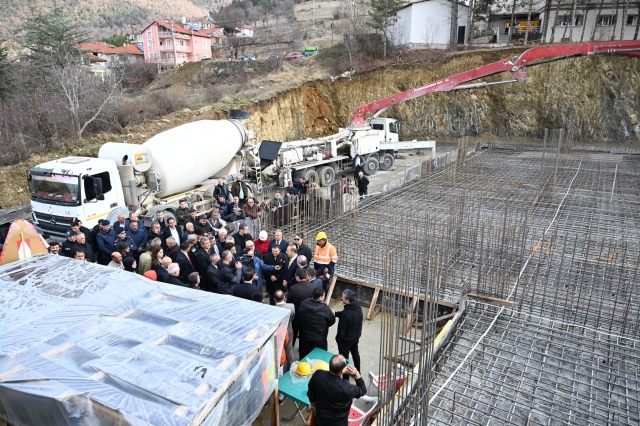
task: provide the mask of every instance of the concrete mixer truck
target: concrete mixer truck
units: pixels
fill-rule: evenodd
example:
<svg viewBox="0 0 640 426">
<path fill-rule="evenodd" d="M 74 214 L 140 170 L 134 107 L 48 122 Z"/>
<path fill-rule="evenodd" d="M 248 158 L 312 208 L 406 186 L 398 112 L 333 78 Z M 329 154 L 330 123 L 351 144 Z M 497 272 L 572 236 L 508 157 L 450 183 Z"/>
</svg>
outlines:
<svg viewBox="0 0 640 426">
<path fill-rule="evenodd" d="M 52 235 L 63 236 L 76 218 L 82 219 L 84 226 L 91 228 L 101 219 L 116 220 L 119 213 L 127 215 L 134 210 L 146 226 L 150 226 L 157 210 L 165 211 L 165 217 L 172 217 L 180 199 L 187 199 L 191 206 L 202 212 L 210 210 L 213 206 L 212 193 L 217 181 L 208 179 L 214 176 L 230 176 L 238 173 L 245 147 L 255 144 L 255 135 L 243 125 L 243 110 L 229 116 L 241 117 L 218 121 L 205 120 L 189 123 L 158 134 L 143 144 L 105 143 L 100 149 L 98 158 L 80 157 L 66 157 L 41 164 L 29 170 L 28 177 L 31 193 L 32 217 L 38 229 Z"/>
</svg>

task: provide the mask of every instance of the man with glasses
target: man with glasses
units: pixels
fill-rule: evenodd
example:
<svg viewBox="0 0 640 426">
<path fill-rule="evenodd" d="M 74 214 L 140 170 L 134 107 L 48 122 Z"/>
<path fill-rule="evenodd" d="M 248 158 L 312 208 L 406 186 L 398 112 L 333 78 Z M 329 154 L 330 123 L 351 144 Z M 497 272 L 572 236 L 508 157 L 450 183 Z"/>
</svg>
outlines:
<svg viewBox="0 0 640 426">
<path fill-rule="evenodd" d="M 298 253 L 299 256 L 305 256 L 307 260 L 313 259 L 313 255 L 311 250 L 309 246 L 304 243 L 303 240 L 304 236 L 302 232 L 295 234 L 294 240 Z"/>
</svg>

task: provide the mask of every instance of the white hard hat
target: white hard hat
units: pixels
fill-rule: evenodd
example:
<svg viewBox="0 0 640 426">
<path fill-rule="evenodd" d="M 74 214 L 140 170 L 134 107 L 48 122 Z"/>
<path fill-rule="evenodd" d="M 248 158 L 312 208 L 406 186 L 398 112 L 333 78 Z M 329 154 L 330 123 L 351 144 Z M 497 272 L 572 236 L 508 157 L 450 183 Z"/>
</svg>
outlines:
<svg viewBox="0 0 640 426">
<path fill-rule="evenodd" d="M 259 239 L 262 241 L 266 241 L 268 237 L 268 235 L 267 231 L 263 230 L 259 232 Z"/>
</svg>

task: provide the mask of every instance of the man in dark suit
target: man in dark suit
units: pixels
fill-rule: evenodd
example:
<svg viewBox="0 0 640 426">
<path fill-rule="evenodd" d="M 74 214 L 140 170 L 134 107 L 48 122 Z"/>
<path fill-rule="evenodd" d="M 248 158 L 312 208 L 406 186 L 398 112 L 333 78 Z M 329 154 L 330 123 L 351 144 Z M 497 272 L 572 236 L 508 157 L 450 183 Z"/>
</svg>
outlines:
<svg viewBox="0 0 640 426">
<path fill-rule="evenodd" d="M 266 265 L 281 266 L 281 270 L 277 271 L 276 270 L 264 273 L 264 279 L 266 283 L 266 287 L 267 291 L 270 295 L 270 304 L 275 306 L 275 301 L 273 296 L 276 290 L 284 290 L 282 283 L 283 277 L 286 270 L 287 258 L 280 250 L 280 246 L 274 246 L 269 253 L 264 256 L 264 262 Z"/>
<path fill-rule="evenodd" d="M 295 312 L 297 313 L 302 302 L 305 300 L 313 297 L 313 292 L 317 287 L 316 285 L 308 281 L 309 278 L 307 272 L 303 267 L 296 270 L 296 279 L 297 283 L 291 287 L 287 297 L 287 303 L 292 303 L 295 307 Z M 299 323 L 295 320 L 298 316 L 296 313 L 296 318 L 294 318 L 293 329 L 293 336 L 289 336 L 293 342 L 291 346 L 295 346 L 295 342 L 299 331 Z"/>
<path fill-rule="evenodd" d="M 177 263 L 180 268 L 180 272 L 179 277 L 185 285 L 189 283 L 188 276 L 193 272 L 195 272 L 195 269 L 189 256 L 189 252 L 191 247 L 190 243 L 187 241 L 183 241 L 180 245 L 180 251 L 176 257 L 175 263 Z"/>
<path fill-rule="evenodd" d="M 289 245 L 287 241 L 283 239 L 283 235 L 281 230 L 277 229 L 274 233 L 274 239 L 272 239 L 270 243 L 269 248 L 270 250 L 274 245 L 278 245 L 280 247 L 281 253 L 285 253 L 286 251 L 287 246 Z"/>
<path fill-rule="evenodd" d="M 201 277 L 205 278 L 207 269 L 211 263 L 211 256 L 212 252 L 210 239 L 206 237 L 202 237 L 196 249 L 195 254 L 195 266 Z M 208 290 L 206 287 L 206 279 L 202 283 L 203 289 Z"/>
<path fill-rule="evenodd" d="M 168 218 L 167 221 L 167 227 L 162 230 L 163 239 L 165 242 L 168 237 L 173 237 L 179 246 L 182 241 L 183 231 L 181 227 L 176 224 L 175 218 Z"/>
<path fill-rule="evenodd" d="M 243 271 L 243 283 L 234 286 L 233 291 L 233 296 L 249 300 L 253 300 L 253 295 L 262 291 L 253 285 L 253 280 L 256 279 L 255 269 L 251 268 L 248 268 Z"/>
<path fill-rule="evenodd" d="M 220 259 L 220 255 L 215 253 L 212 254 L 210 263 L 203 278 L 206 285 L 203 289 L 207 291 L 212 292 L 218 293 L 218 263 Z"/>
<path fill-rule="evenodd" d="M 181 286 L 185 286 L 185 285 L 179 277 L 179 276 L 181 272 L 179 265 L 177 263 L 173 263 L 169 265 L 168 271 L 168 275 L 165 281 L 166 283 Z"/>
<path fill-rule="evenodd" d="M 286 251 L 287 261 L 286 270 L 283 277 L 283 287 L 288 288 L 295 284 L 295 272 L 298 268 L 297 259 L 297 248 L 293 245 L 288 245 Z"/>
</svg>

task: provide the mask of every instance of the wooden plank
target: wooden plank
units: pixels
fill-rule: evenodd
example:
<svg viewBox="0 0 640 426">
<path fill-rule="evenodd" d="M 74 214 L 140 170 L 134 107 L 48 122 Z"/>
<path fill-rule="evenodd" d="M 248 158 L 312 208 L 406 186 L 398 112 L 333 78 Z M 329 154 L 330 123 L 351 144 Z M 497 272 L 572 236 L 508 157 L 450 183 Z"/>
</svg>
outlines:
<svg viewBox="0 0 640 426">
<path fill-rule="evenodd" d="M 270 398 L 271 410 L 271 426 L 280 426 L 280 414 L 279 410 L 278 389 L 278 383 L 276 379 L 276 384 L 275 389 Z"/>
<path fill-rule="evenodd" d="M 371 320 L 375 319 L 375 317 L 380 311 L 381 313 L 382 308 L 378 307 L 377 306 L 374 310 L 372 317 L 371 315 Z"/>
<path fill-rule="evenodd" d="M 331 279 L 331 283 L 328 290 L 327 294 L 325 297 L 325 303 L 328 305 L 331 299 L 337 279 L 337 275 L 334 274 L 333 278 Z"/>
<path fill-rule="evenodd" d="M 373 311 L 374 311 L 376 307 L 377 299 L 379 295 L 380 288 L 379 287 L 375 289 L 367 316 L 367 320 L 371 320 L 373 315 Z"/>
<path fill-rule="evenodd" d="M 514 308 L 517 307 L 517 303 L 512 301 L 505 300 L 492 297 L 469 293 L 467 296 L 470 298 L 487 302 L 497 304 L 503 306 Z"/>
<path fill-rule="evenodd" d="M 336 274 L 334 278 L 336 277 L 342 281 L 352 284 L 354 284 L 369 288 L 382 290 L 382 286 L 375 284 L 368 283 L 363 281 L 349 278 L 342 275 Z M 438 300 L 435 302 L 441 305 L 446 306 L 454 308 L 458 308 L 459 304 L 443 300 Z M 386 292 L 397 294 L 401 294 L 401 292 L 397 290 L 393 289 L 387 289 Z M 420 296 L 416 296 L 420 301 L 431 300 L 421 295 Z"/>
<path fill-rule="evenodd" d="M 407 317 L 405 325 L 403 332 L 406 335 L 412 327 L 413 323 L 415 319 L 413 313 L 415 311 L 417 303 L 418 303 L 418 299 L 415 295 L 412 299 L 411 306 L 407 314 Z"/>
</svg>

